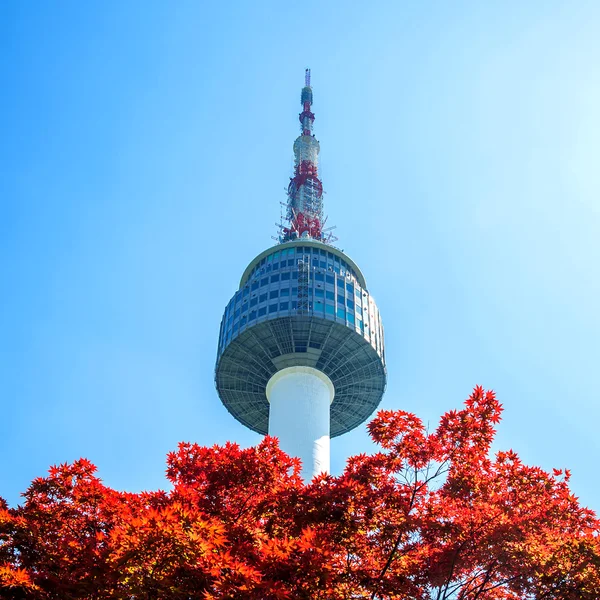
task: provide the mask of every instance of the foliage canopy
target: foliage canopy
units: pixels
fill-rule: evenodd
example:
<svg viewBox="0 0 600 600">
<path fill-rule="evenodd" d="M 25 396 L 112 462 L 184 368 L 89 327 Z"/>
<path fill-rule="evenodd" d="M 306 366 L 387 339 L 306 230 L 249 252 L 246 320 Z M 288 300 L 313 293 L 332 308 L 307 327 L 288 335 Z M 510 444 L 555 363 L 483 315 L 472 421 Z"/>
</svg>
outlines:
<svg viewBox="0 0 600 600">
<path fill-rule="evenodd" d="M 244 450 L 232 443 L 208 448 L 183 442 L 168 458 L 167 475 L 172 491 L 125 493 L 109 489 L 95 474 L 96 468 L 86 459 L 50 468 L 48 476 L 33 481 L 18 508 L 10 508 L 0 498 L 0 598 L 55 599 L 243 599 L 253 600 L 316 599 L 512 600 L 527 599 L 600 599 L 600 524 L 593 512 L 580 506 L 568 487 L 569 471 L 554 470 L 552 474 L 523 464 L 512 450 L 489 455 L 502 408 L 492 392 L 477 386 L 461 410 L 446 413 L 432 434 L 415 415 L 401 411 L 381 411 L 367 427 L 380 450 L 373 455 L 352 456 L 340 477 L 320 476 L 305 486 L 299 475 L 299 462 L 280 451 L 275 439 L 266 437 L 258 446 Z"/>
</svg>

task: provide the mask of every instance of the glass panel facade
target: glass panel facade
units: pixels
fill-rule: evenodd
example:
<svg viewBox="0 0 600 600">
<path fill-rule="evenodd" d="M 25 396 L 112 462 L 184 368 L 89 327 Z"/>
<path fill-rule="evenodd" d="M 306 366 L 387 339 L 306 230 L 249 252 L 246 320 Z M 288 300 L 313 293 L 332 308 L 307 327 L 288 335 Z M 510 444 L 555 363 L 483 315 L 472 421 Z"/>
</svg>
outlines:
<svg viewBox="0 0 600 600">
<path fill-rule="evenodd" d="M 383 334 L 377 308 L 366 291 L 360 285 L 349 263 L 331 251 L 309 245 L 279 248 L 257 261 L 250 272 L 249 282 L 234 294 L 225 311 L 221 327 L 221 346 L 222 350 L 237 336 L 265 318 L 274 319 L 298 314 L 298 283 L 299 263 L 309 264 L 307 295 L 302 298 L 302 314 L 313 315 L 343 324 L 362 336 L 378 351 L 383 351 Z"/>
</svg>

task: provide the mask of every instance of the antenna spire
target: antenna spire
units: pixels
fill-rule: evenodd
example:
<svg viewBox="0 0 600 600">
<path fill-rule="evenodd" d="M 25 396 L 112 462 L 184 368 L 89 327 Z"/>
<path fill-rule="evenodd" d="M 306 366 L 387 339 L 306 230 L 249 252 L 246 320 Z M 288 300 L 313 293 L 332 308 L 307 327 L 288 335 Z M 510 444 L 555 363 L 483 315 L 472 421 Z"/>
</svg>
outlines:
<svg viewBox="0 0 600 600">
<path fill-rule="evenodd" d="M 301 102 L 303 109 L 299 116 L 301 134 L 295 141 L 293 146 L 295 159 L 294 174 L 289 183 L 286 215 L 287 227 L 282 226 L 281 231 L 280 241 L 284 242 L 303 237 L 311 238 L 323 242 L 328 242 L 332 240 L 332 234 L 324 235 L 323 228 L 324 221 L 323 214 L 323 188 L 322 183 L 318 176 L 318 157 L 320 149 L 319 143 L 312 132 L 315 116 L 311 109 L 313 102 L 313 94 L 311 84 L 311 72 L 308 67 L 305 71 L 305 85 L 301 92 Z"/>
</svg>

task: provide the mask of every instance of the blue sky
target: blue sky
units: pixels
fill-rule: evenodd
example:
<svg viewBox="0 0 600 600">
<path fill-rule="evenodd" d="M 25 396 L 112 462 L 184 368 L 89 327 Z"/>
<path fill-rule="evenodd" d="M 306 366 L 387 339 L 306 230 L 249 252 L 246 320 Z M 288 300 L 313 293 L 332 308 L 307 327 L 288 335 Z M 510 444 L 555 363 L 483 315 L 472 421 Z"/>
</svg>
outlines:
<svg viewBox="0 0 600 600">
<path fill-rule="evenodd" d="M 15 505 L 30 481 L 53 464 L 85 456 L 95 463 L 106 484 L 131 491 L 164 487 L 165 454 L 183 439 L 207 445 L 233 440 L 248 446 L 260 438 L 230 418 L 214 391 L 213 371 L 220 316 L 249 260 L 271 244 L 291 169 L 304 67 L 313 69 L 315 134 L 321 143 L 321 166 L 329 224 L 336 224 L 339 244 L 362 268 L 381 310 L 386 332 L 389 385 L 381 407 L 412 410 L 433 426 L 444 411 L 459 406 L 476 383 L 496 390 L 506 409 L 495 447 L 516 450 L 529 464 L 573 469 L 573 488 L 584 504 L 600 509 L 596 466 L 600 452 L 598 375 L 600 371 L 600 99 L 599 4 L 595 2 L 335 2 L 130 2 L 1 3 L 0 10 L 1 129 L 0 160 L 0 268 L 2 287 L 0 319 L 0 494 Z M 372 449 L 364 426 L 332 442 L 332 470 L 339 473 L 348 455 Z"/>
</svg>

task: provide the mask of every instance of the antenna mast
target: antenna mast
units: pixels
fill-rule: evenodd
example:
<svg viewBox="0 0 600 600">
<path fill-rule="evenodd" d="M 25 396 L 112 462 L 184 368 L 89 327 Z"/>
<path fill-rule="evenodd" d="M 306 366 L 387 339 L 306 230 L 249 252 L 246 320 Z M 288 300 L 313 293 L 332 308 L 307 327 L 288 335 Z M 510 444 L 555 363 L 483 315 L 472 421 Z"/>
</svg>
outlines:
<svg viewBox="0 0 600 600">
<path fill-rule="evenodd" d="M 301 134 L 294 142 L 294 175 L 291 179 L 287 191 L 288 198 L 285 219 L 287 226 L 281 225 L 280 241 L 284 242 L 300 238 L 309 238 L 328 243 L 334 239 L 332 234 L 323 232 L 324 219 L 323 208 L 323 187 L 318 175 L 318 157 L 320 150 L 320 145 L 313 133 L 313 125 L 315 116 L 311 109 L 313 101 L 313 94 L 311 84 L 311 72 L 308 67 L 305 71 L 305 85 L 301 92 L 301 102 L 303 110 L 299 115 Z"/>
</svg>

